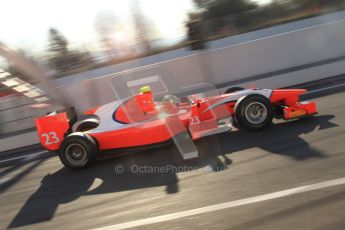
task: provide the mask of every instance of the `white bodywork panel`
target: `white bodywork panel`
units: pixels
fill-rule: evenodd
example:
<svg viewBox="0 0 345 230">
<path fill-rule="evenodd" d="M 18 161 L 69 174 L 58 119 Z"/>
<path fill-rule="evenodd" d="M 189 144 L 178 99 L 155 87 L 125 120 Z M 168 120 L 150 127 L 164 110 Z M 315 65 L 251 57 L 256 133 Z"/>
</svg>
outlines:
<svg viewBox="0 0 345 230">
<path fill-rule="evenodd" d="M 246 89 L 248 90 L 243 90 L 229 94 L 229 96 L 221 100 L 220 100 L 208 108 L 205 112 L 210 110 L 220 105 L 225 104 L 229 102 L 237 101 L 241 98 L 248 95 L 254 94 L 258 94 L 263 96 L 269 99 L 272 93 L 272 90 L 268 89 Z"/>
</svg>

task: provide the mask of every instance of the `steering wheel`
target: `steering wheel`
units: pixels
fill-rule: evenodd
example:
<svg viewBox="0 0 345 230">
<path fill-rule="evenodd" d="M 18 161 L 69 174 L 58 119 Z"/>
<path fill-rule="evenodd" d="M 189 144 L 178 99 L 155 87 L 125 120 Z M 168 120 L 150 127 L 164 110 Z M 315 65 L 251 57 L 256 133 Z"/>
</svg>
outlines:
<svg viewBox="0 0 345 230">
<path fill-rule="evenodd" d="M 178 106 L 179 100 L 175 95 L 165 95 L 162 100 L 162 102 L 163 104 L 168 103 L 169 103 L 174 107 Z"/>
</svg>

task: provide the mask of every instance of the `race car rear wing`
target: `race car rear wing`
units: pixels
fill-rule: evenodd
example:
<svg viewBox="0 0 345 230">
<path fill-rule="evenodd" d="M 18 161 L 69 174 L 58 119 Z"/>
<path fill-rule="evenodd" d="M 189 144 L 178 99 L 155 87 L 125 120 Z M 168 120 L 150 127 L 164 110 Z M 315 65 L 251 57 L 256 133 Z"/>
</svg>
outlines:
<svg viewBox="0 0 345 230">
<path fill-rule="evenodd" d="M 43 147 L 51 151 L 54 151 L 58 149 L 66 135 L 70 132 L 72 125 L 76 122 L 77 118 L 76 114 L 73 108 L 68 108 L 62 110 L 56 111 L 45 116 L 35 119 L 35 122 L 40 141 Z"/>
</svg>

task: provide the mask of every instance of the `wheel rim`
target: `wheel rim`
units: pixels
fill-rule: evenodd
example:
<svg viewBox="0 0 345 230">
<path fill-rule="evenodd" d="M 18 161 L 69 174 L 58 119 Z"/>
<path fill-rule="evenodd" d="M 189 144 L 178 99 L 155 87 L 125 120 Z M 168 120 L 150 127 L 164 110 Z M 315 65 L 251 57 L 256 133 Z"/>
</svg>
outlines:
<svg viewBox="0 0 345 230">
<path fill-rule="evenodd" d="M 259 102 L 252 102 L 246 107 L 245 112 L 245 116 L 248 121 L 253 124 L 259 124 L 263 122 L 266 119 L 267 115 L 267 110 L 265 106 L 265 105 Z"/>
<path fill-rule="evenodd" d="M 72 165 L 76 166 L 80 166 L 86 164 L 87 154 L 85 147 L 80 144 L 76 143 L 74 143 L 69 145 L 68 146 L 65 151 L 65 154 L 67 159 Z"/>
</svg>

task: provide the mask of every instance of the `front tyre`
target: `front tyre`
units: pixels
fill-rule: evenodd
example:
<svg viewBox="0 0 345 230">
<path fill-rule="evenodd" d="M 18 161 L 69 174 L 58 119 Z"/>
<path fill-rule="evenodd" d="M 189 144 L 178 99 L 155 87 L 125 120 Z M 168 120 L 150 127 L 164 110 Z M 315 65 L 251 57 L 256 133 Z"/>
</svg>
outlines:
<svg viewBox="0 0 345 230">
<path fill-rule="evenodd" d="M 255 95 L 249 95 L 242 98 L 238 101 L 235 107 L 235 116 L 236 120 L 240 126 L 245 128 L 249 130 L 256 131 L 264 129 L 268 127 L 272 123 L 273 115 L 273 109 L 271 104 L 269 100 L 265 97 L 261 95 Z"/>
<path fill-rule="evenodd" d="M 86 134 L 82 133 L 73 133 L 66 137 L 61 146 L 59 150 L 59 156 L 61 161 L 67 168 L 74 169 L 79 169 L 84 168 L 92 164 L 96 157 L 97 147 L 95 141 L 91 137 Z"/>
</svg>

